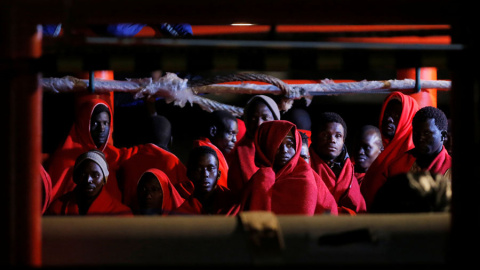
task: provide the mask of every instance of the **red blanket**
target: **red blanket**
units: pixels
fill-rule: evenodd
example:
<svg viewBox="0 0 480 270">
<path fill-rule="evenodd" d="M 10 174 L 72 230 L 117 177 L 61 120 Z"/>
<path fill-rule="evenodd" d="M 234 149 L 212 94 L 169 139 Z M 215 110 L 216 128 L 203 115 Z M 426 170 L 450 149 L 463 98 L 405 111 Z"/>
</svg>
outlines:
<svg viewBox="0 0 480 270">
<path fill-rule="evenodd" d="M 367 204 L 367 208 L 371 204 L 375 195 L 382 183 L 383 174 L 390 163 L 400 155 L 415 147 L 412 140 L 412 120 L 419 107 L 415 99 L 400 92 L 392 92 L 384 101 L 381 112 L 379 122 L 379 127 L 382 131 L 382 123 L 384 112 L 389 101 L 395 98 L 401 100 L 402 106 L 402 110 L 398 125 L 394 136 L 392 140 L 389 140 L 382 135 L 382 138 L 384 149 L 371 165 L 366 173 L 363 182 L 362 180 L 361 190 Z"/>
<path fill-rule="evenodd" d="M 315 214 L 322 214 L 327 213 L 333 215 L 337 215 L 338 213 L 338 208 L 337 203 L 335 199 L 328 188 L 318 174 L 312 169 L 312 171 L 315 177 L 315 179 L 317 186 L 318 191 L 317 196 L 317 205 L 315 210 Z"/>
<path fill-rule="evenodd" d="M 258 210 L 271 211 L 276 214 L 291 214 L 314 215 L 316 210 L 318 193 L 317 184 L 312 170 L 308 164 L 300 157 L 300 153 L 302 144 L 301 137 L 294 124 L 288 121 L 279 120 L 265 122 L 261 125 L 256 133 L 255 142 L 256 153 L 255 158 L 255 163 L 259 168 L 251 178 L 248 183 L 242 196 L 242 211 L 249 210 Z M 276 153 L 284 139 L 291 129 L 295 137 L 295 154 L 284 166 L 276 171 L 273 168 Z"/>
<path fill-rule="evenodd" d="M 410 171 L 416 160 L 416 158 L 412 155 L 411 151 L 409 151 L 395 160 L 388 166 L 384 180 L 382 186 L 388 178 L 402 173 L 406 173 Z M 424 171 L 430 171 L 431 173 L 444 175 L 451 167 L 452 163 L 451 157 L 448 153 L 444 146 L 442 150 L 431 163 L 428 168 L 422 169 Z"/>
<path fill-rule="evenodd" d="M 88 210 L 86 215 L 110 215 L 133 216 L 130 208 L 123 204 L 119 201 L 111 196 L 105 188 L 103 188 L 97 197 L 92 203 Z M 77 191 L 73 190 L 63 195 L 59 198 L 51 203 L 50 207 L 47 210 L 46 214 L 51 215 L 80 215 L 79 210 L 78 204 Z"/>
<path fill-rule="evenodd" d="M 181 183 L 188 180 L 186 174 L 186 168 L 176 155 L 161 148 L 154 144 L 147 144 L 143 145 L 139 145 L 137 152 L 119 166 L 117 174 L 118 182 L 123 194 L 122 202 L 128 206 L 132 206 L 132 202 L 134 202 L 136 197 L 136 191 L 137 183 L 143 173 L 149 169 L 154 168 L 158 169 L 165 173 L 173 184 Z"/>
<path fill-rule="evenodd" d="M 202 204 L 193 194 L 185 200 L 185 202 L 173 213 L 179 215 L 216 215 L 233 216 L 237 214 L 239 210 L 239 201 L 235 195 L 226 187 L 218 185 L 217 186 L 206 204 Z"/>
<path fill-rule="evenodd" d="M 244 186 L 255 172 L 256 172 L 258 168 L 255 164 L 255 147 L 253 139 L 249 138 L 248 136 L 244 136 L 238 143 L 234 149 L 230 154 L 227 160 L 229 167 L 229 171 L 227 181 L 227 187 L 231 190 L 236 193 L 240 193 Z"/>
<path fill-rule="evenodd" d="M 365 176 L 365 173 L 363 172 L 355 172 L 354 175 L 358 182 L 361 189 L 361 187 L 362 183 Z"/>
<path fill-rule="evenodd" d="M 79 155 L 92 149 L 98 149 L 104 153 L 108 164 L 110 173 L 108 181 L 105 187 L 110 193 L 110 194 L 121 201 L 121 193 L 117 183 L 116 174 L 119 165 L 137 151 L 137 147 L 129 148 L 118 148 L 109 143 L 107 143 L 97 148 L 90 134 L 90 121 L 92 113 L 95 107 L 101 104 L 105 105 L 111 111 L 111 109 L 107 102 L 102 99 L 93 97 L 86 100 L 81 104 L 76 112 L 76 116 L 75 121 L 65 141 L 52 155 L 48 161 L 48 167 L 46 169 L 50 176 L 52 181 L 52 199 L 54 200 L 58 198 L 62 195 L 72 190 L 76 186 L 72 179 L 72 172 L 75 161 Z M 109 141 L 111 142 L 111 137 L 113 126 L 113 114 L 111 114 Z"/>
<path fill-rule="evenodd" d="M 317 172 L 335 199 L 340 210 L 339 211 L 343 213 L 342 207 L 352 210 L 356 213 L 366 212 L 366 208 L 365 201 L 360 191 L 360 188 L 358 184 L 358 180 L 354 177 L 354 168 L 350 158 L 346 159 L 341 172 L 337 179 L 336 176 L 329 166 L 318 156 L 313 149 L 310 149 L 311 165 L 314 171 Z"/>
</svg>

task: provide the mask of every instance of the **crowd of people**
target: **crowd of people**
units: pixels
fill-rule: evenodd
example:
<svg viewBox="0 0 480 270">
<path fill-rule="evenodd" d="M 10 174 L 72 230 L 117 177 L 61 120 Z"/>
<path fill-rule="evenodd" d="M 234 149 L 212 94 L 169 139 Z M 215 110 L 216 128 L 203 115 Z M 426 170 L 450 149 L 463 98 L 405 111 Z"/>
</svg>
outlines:
<svg viewBox="0 0 480 270">
<path fill-rule="evenodd" d="M 227 111 L 219 110 L 207 114 L 199 125 L 202 129 L 189 148 L 188 162 L 183 162 L 172 150 L 172 126 L 169 119 L 152 111 L 150 134 L 151 141 L 126 147 L 117 147 L 112 139 L 114 113 L 111 102 L 94 94 L 85 96 L 77 103 L 74 122 L 65 140 L 41 165 L 43 192 L 42 215 L 113 215 L 117 216 L 156 215 L 215 215 L 234 216 L 244 211 L 270 211 L 278 215 L 359 215 L 369 213 L 384 213 L 449 211 L 451 191 L 451 151 L 445 147 L 449 141 L 447 116 L 439 108 L 428 106 L 420 108 L 416 100 L 407 94 L 393 92 L 385 98 L 378 116 L 378 125 L 364 125 L 360 129 L 351 131 L 339 112 L 326 111 L 313 115 L 297 107 L 285 112 L 280 111 L 275 100 L 267 95 L 254 95 L 245 104 L 243 117 L 236 117 Z M 351 149 L 347 149 L 347 129 L 352 142 Z"/>
</svg>

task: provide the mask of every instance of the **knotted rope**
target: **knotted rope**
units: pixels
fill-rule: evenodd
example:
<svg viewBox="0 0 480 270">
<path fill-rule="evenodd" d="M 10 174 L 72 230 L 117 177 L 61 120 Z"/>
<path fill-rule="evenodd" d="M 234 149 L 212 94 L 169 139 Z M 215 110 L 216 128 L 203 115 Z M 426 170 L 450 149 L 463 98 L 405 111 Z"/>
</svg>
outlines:
<svg viewBox="0 0 480 270">
<path fill-rule="evenodd" d="M 239 73 L 237 74 L 220 75 L 212 78 L 202 79 L 194 81 L 190 81 L 189 84 L 195 94 L 197 94 L 196 88 L 215 84 L 231 82 L 235 82 L 242 81 L 240 82 L 251 81 L 262 82 L 270 84 L 277 87 L 281 92 L 283 96 L 278 105 L 281 111 L 287 111 L 291 108 L 294 99 L 298 99 L 305 95 L 305 91 L 301 88 L 294 88 L 289 85 L 276 77 L 264 74 L 250 73 Z"/>
</svg>

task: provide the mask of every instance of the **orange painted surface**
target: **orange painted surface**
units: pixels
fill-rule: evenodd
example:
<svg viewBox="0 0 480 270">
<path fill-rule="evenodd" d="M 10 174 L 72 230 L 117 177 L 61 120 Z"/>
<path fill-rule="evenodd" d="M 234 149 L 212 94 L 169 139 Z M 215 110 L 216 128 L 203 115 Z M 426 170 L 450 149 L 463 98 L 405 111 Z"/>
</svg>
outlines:
<svg viewBox="0 0 480 270">
<path fill-rule="evenodd" d="M 410 94 L 418 103 L 421 108 L 426 106 L 430 106 L 437 107 L 437 89 L 423 89 L 418 93 Z M 420 70 L 420 80 L 437 80 L 437 68 L 431 67 L 421 67 Z M 397 79 L 415 79 L 416 75 L 416 68 L 407 68 L 405 69 L 399 69 L 397 72 Z"/>
</svg>

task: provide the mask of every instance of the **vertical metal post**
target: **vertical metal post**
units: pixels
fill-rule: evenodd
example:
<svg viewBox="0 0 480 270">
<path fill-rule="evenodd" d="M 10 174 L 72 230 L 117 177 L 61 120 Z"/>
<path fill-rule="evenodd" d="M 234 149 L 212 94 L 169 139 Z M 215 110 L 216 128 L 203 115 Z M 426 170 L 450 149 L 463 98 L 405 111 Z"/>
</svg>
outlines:
<svg viewBox="0 0 480 270">
<path fill-rule="evenodd" d="M 90 93 L 94 93 L 95 91 L 94 80 L 95 82 L 95 75 L 93 70 L 90 70 L 89 73 L 89 86 L 88 88 Z"/>
<path fill-rule="evenodd" d="M 0 191 L 0 206 L 4 215 L 2 219 L 2 231 L 0 238 L 0 244 L 2 248 L 0 259 L 1 265 L 36 267 L 41 266 L 42 247 L 41 242 L 41 188 L 40 175 L 41 153 L 41 106 L 42 94 L 39 82 L 40 74 L 37 69 L 37 60 L 41 54 L 41 28 L 25 19 L 25 15 L 17 5 L 7 5 L 0 7 L 0 17 L 3 21 L 0 25 L 0 35 L 3 39 L 0 43 L 0 79 L 2 83 L 2 93 L 0 114 L 4 137 L 3 153 L 5 158 L 1 165 L 3 187 Z"/>
</svg>

